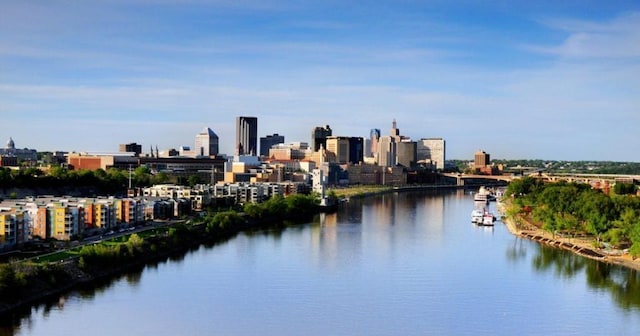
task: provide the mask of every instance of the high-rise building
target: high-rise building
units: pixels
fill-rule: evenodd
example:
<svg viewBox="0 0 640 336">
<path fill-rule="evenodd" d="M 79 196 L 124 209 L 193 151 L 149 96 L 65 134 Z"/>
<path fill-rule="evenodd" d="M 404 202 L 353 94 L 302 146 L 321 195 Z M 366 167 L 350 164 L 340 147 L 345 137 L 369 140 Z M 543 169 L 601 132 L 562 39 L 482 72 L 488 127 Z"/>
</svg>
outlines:
<svg viewBox="0 0 640 336">
<path fill-rule="evenodd" d="M 397 157 L 396 154 L 396 143 L 394 138 L 390 136 L 381 136 L 379 139 L 377 157 L 379 167 L 380 166 L 386 167 L 395 166 Z"/>
<path fill-rule="evenodd" d="M 326 138 L 326 150 L 329 152 L 334 153 L 336 158 L 337 162 L 342 163 L 347 163 L 349 160 L 349 138 L 347 137 L 334 136 L 330 136 Z"/>
<path fill-rule="evenodd" d="M 201 132 L 196 135 L 195 140 L 195 148 L 194 148 L 196 156 L 216 156 L 219 152 L 219 139 L 215 132 L 209 128 L 204 128 Z"/>
<path fill-rule="evenodd" d="M 424 138 L 417 142 L 417 160 L 419 161 L 430 162 L 435 169 L 442 170 L 444 169 L 445 159 L 446 157 L 445 140 L 441 138 Z"/>
<path fill-rule="evenodd" d="M 402 140 L 402 136 L 400 135 L 400 131 L 397 127 L 397 123 L 395 119 L 393 119 L 391 131 L 390 135 L 393 138 L 396 143 L 398 143 Z"/>
<path fill-rule="evenodd" d="M 258 131 L 258 121 L 256 117 L 240 116 L 236 118 L 236 132 L 235 155 L 257 155 L 257 143 L 258 139 L 257 135 Z"/>
<path fill-rule="evenodd" d="M 417 143 L 413 141 L 407 140 L 402 140 L 396 144 L 397 164 L 401 165 L 407 168 L 413 167 L 416 163 L 416 153 Z"/>
<path fill-rule="evenodd" d="M 474 158 L 474 168 L 478 169 L 486 167 L 486 166 L 490 165 L 490 155 L 487 153 L 483 151 L 480 150 L 475 153 Z"/>
<path fill-rule="evenodd" d="M 269 155 L 269 151 L 273 145 L 279 144 L 283 144 L 285 141 L 285 137 L 276 133 L 277 134 L 269 135 L 265 136 L 267 137 L 261 137 L 260 140 L 260 156 L 267 156 Z"/>
<path fill-rule="evenodd" d="M 139 156 L 142 152 L 142 145 L 135 143 L 129 143 L 127 144 L 120 144 L 119 147 L 119 152 L 124 152 L 135 153 L 135 156 Z"/>
<path fill-rule="evenodd" d="M 369 152 L 366 153 L 367 156 L 374 156 L 374 154 L 378 152 L 378 144 L 381 133 L 380 129 L 371 129 L 370 132 L 370 148 Z"/>
<path fill-rule="evenodd" d="M 327 137 L 332 136 L 332 131 L 329 125 L 324 126 L 326 127 L 315 127 L 312 132 L 312 147 L 313 151 L 318 151 L 322 145 L 326 150 L 326 141 Z"/>
<path fill-rule="evenodd" d="M 364 156 L 364 139 L 361 137 L 349 137 L 349 162 L 356 164 L 363 162 Z"/>
<path fill-rule="evenodd" d="M 352 163 L 356 164 L 363 161 L 363 138 L 361 137 L 328 136 L 326 140 L 326 150 L 334 154 L 338 163 Z"/>
</svg>

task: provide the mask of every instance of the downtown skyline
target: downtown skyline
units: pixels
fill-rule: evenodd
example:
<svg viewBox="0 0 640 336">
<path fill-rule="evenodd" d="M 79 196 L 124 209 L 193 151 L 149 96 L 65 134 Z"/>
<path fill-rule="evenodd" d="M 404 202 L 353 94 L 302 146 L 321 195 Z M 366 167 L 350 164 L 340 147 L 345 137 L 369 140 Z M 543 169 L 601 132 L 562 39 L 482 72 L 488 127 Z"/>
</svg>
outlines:
<svg viewBox="0 0 640 336">
<path fill-rule="evenodd" d="M 514 159 L 526 158 L 611 161 L 640 161 L 640 139 L 636 125 L 640 124 L 640 3 L 634 1 L 498 2 L 466 1 L 323 2 L 289 1 L 237 1 L 107 0 L 91 2 L 3 1 L 0 5 L 0 109 L 3 127 L 0 139 L 13 138 L 21 149 L 116 152 L 120 143 L 135 142 L 164 149 L 193 145 L 194 135 L 207 126 L 220 136 L 220 153 L 233 154 L 236 116 L 255 116 L 259 119 L 258 137 L 279 133 L 289 141 L 309 142 L 312 128 L 330 124 L 335 135 L 367 137 L 373 127 L 388 135 L 394 118 L 402 134 L 416 140 L 427 136 L 446 139 L 448 159 L 469 158 L 480 148 L 497 158 Z"/>
</svg>

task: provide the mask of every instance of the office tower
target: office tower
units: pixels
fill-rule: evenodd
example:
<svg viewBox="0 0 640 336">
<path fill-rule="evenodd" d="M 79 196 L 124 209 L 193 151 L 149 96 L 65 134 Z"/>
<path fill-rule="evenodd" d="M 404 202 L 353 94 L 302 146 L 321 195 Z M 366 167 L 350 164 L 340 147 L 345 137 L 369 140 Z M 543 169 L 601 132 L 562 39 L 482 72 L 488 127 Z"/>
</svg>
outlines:
<svg viewBox="0 0 640 336">
<path fill-rule="evenodd" d="M 204 128 L 201 132 L 196 135 L 195 140 L 195 146 L 194 150 L 196 156 L 216 156 L 219 152 L 219 139 L 217 135 L 209 128 Z"/>
<path fill-rule="evenodd" d="M 423 138 L 418 141 L 417 148 L 417 160 L 419 161 L 430 162 L 435 169 L 442 170 L 444 169 L 445 159 L 446 157 L 445 140 L 441 138 Z"/>
<path fill-rule="evenodd" d="M 378 144 L 381 133 L 380 129 L 371 129 L 370 132 L 370 150 L 365 154 L 368 156 L 374 156 L 374 154 L 378 152 Z"/>
<path fill-rule="evenodd" d="M 236 141 L 235 145 L 236 155 L 257 155 L 257 139 L 258 121 L 256 117 L 240 116 L 236 118 Z"/>
<path fill-rule="evenodd" d="M 328 136 L 326 140 L 326 149 L 327 151 L 335 154 L 338 163 L 351 163 L 356 164 L 363 161 L 363 138 L 361 137 Z"/>
<path fill-rule="evenodd" d="M 338 163 L 347 163 L 349 160 L 349 138 L 347 137 L 334 136 L 330 136 L 325 139 L 326 141 L 326 150 L 334 154 Z"/>
<path fill-rule="evenodd" d="M 135 143 L 129 143 L 127 144 L 120 144 L 119 147 L 119 152 L 124 152 L 135 153 L 135 156 L 139 156 L 142 152 L 142 145 Z"/>
<path fill-rule="evenodd" d="M 326 141 L 327 137 L 332 136 L 332 131 L 329 125 L 324 126 L 326 127 L 315 127 L 312 132 L 312 147 L 313 151 L 318 151 L 322 145 L 326 150 Z"/>
<path fill-rule="evenodd" d="M 284 136 L 280 135 L 276 133 L 277 134 L 269 135 L 265 136 L 267 137 L 261 137 L 260 140 L 260 156 L 269 156 L 269 151 L 273 145 L 280 144 L 284 144 L 285 140 Z"/>
<path fill-rule="evenodd" d="M 400 135 L 400 131 L 397 127 L 397 123 L 395 119 L 393 119 L 391 131 L 390 135 L 394 140 L 397 144 L 398 143 L 402 140 L 402 137 Z"/>
<path fill-rule="evenodd" d="M 361 137 L 349 137 L 349 162 L 351 163 L 358 164 L 364 160 L 364 139 Z"/>
<path fill-rule="evenodd" d="M 377 157 L 378 155 L 378 165 L 381 166 L 387 167 L 391 166 L 395 166 L 397 157 L 396 154 L 396 143 L 394 138 L 390 136 L 381 136 L 379 139 Z"/>
<path fill-rule="evenodd" d="M 417 143 L 406 139 L 396 143 L 397 160 L 397 164 L 401 165 L 407 168 L 412 168 L 416 163 L 416 159 Z"/>
<path fill-rule="evenodd" d="M 490 155 L 487 153 L 483 151 L 480 150 L 475 153 L 474 158 L 474 168 L 483 168 L 490 164 Z"/>
</svg>

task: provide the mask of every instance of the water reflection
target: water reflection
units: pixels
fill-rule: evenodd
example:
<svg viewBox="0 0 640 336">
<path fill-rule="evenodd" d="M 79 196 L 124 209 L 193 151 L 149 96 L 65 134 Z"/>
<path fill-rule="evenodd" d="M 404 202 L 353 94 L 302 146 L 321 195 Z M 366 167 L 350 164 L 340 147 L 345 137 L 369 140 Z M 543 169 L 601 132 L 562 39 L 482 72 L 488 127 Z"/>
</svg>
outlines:
<svg viewBox="0 0 640 336">
<path fill-rule="evenodd" d="M 185 253 L 177 254 L 168 256 L 164 259 L 141 266 L 137 266 L 131 267 L 126 270 L 127 273 L 104 277 L 93 281 L 89 284 L 79 286 L 69 292 L 42 299 L 38 304 L 26 307 L 16 310 L 9 314 L 0 317 L 0 335 L 14 335 L 20 332 L 30 330 L 34 319 L 48 318 L 53 311 L 59 311 L 64 310 L 67 302 L 70 298 L 76 298 L 85 301 L 91 301 L 98 295 L 107 291 L 120 281 L 124 280 L 129 287 L 135 288 L 139 286 L 144 271 L 157 269 L 158 265 L 168 263 L 179 263 L 183 261 L 185 254 L 193 252 L 193 249 Z"/>
<path fill-rule="evenodd" d="M 354 207 L 354 210 L 360 208 L 360 210 L 346 216 L 344 222 L 338 223 L 338 213 L 322 214 L 311 228 L 311 254 L 313 265 L 323 269 L 328 269 L 333 270 L 349 266 L 354 261 L 362 257 L 362 236 L 363 232 L 361 222 L 362 207 Z M 354 204 L 350 204 L 349 208 L 353 208 Z"/>
<path fill-rule="evenodd" d="M 552 271 L 558 278 L 573 278 L 584 272 L 587 284 L 593 289 L 609 292 L 617 305 L 627 310 L 632 309 L 640 309 L 640 273 L 631 269 L 586 258 L 564 250 L 544 245 L 539 245 L 537 249 L 537 253 L 532 260 L 533 268 L 539 272 L 547 272 Z"/>
<path fill-rule="evenodd" d="M 508 260 L 515 262 L 520 260 L 526 258 L 527 252 L 526 254 L 526 249 L 525 240 L 516 236 L 515 235 L 513 244 L 507 246 L 506 255 Z"/>
</svg>

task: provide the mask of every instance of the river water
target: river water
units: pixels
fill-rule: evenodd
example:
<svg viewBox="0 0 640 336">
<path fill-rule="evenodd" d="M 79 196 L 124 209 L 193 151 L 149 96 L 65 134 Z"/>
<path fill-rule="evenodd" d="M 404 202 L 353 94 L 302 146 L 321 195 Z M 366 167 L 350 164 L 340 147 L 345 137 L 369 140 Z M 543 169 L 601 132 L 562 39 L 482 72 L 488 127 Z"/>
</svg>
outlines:
<svg viewBox="0 0 640 336">
<path fill-rule="evenodd" d="M 461 191 L 417 192 L 382 195 L 349 202 L 335 214 L 323 215 L 312 222 L 278 231 L 242 234 L 225 243 L 196 249 L 179 258 L 144 267 L 141 271 L 114 280 L 95 289 L 72 292 L 50 304 L 33 307 L 30 312 L 15 317 L 10 326 L 4 326 L 5 333 L 20 335 L 394 335 L 640 335 L 640 276 L 636 272 L 582 258 L 561 250 L 541 247 L 538 243 L 515 238 L 500 221 L 493 227 L 477 227 L 469 223 L 473 202 L 471 194 Z"/>
</svg>

